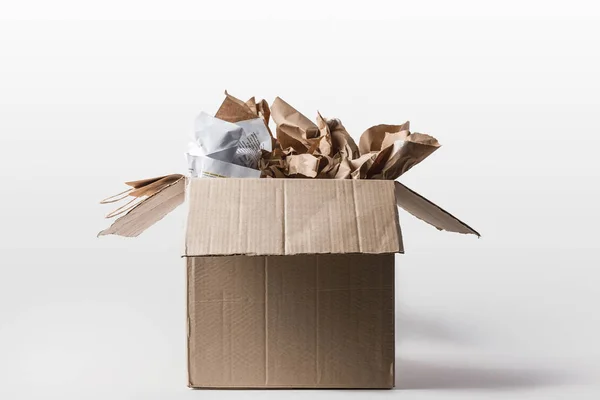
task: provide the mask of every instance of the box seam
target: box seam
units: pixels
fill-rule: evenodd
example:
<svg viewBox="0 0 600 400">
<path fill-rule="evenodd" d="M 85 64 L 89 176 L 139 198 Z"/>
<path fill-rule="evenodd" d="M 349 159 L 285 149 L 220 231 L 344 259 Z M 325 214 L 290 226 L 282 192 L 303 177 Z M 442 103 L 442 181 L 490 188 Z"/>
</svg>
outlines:
<svg viewBox="0 0 600 400">
<path fill-rule="evenodd" d="M 264 345 L 265 369 L 265 386 L 269 385 L 268 384 L 269 379 L 268 372 L 269 374 L 268 361 L 268 257 L 264 256 L 264 297 L 264 319 L 265 341 Z"/>
<path fill-rule="evenodd" d="M 283 210 L 282 231 L 282 243 L 281 254 L 287 255 L 287 239 L 286 235 L 287 223 L 287 195 L 286 182 L 284 179 L 282 182 Z"/>
<path fill-rule="evenodd" d="M 356 181 L 352 179 L 352 194 L 353 204 L 355 213 L 355 217 L 356 237 L 357 235 L 358 241 L 359 253 L 362 253 L 363 246 L 362 246 L 360 230 L 359 219 L 357 203 L 356 196 Z"/>
<path fill-rule="evenodd" d="M 186 271 L 187 297 L 186 301 L 187 323 L 187 356 L 188 386 L 193 387 L 191 372 L 191 320 L 190 315 L 191 311 L 191 303 L 190 299 L 192 291 L 190 290 L 190 286 L 191 276 L 193 272 L 193 267 L 194 259 L 187 258 L 186 261 Z"/>
<path fill-rule="evenodd" d="M 319 307 L 320 309 L 319 302 L 319 259 L 320 259 L 319 255 L 316 255 L 316 286 L 315 290 L 316 304 L 316 310 L 315 314 L 316 322 L 315 321 L 316 326 L 315 341 L 316 342 L 315 349 L 316 359 L 315 357 L 316 381 L 317 386 L 320 382 L 320 376 L 319 353 Z"/>
</svg>

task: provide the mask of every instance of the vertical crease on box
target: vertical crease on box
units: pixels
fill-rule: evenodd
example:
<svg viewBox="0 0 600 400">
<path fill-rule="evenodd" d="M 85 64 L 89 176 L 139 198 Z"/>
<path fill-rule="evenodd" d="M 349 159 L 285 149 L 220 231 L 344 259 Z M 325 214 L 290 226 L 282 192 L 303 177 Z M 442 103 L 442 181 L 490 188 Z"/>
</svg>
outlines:
<svg viewBox="0 0 600 400">
<path fill-rule="evenodd" d="M 287 208 L 286 199 L 287 195 L 286 190 L 286 182 L 284 179 L 282 182 L 282 195 L 283 199 L 282 204 L 283 209 L 282 232 L 282 246 L 280 254 L 287 254 L 286 234 L 287 220 Z"/>
<path fill-rule="evenodd" d="M 400 253 L 404 253 L 404 246 L 403 242 L 401 225 L 399 220 L 400 216 L 399 210 L 400 204 L 398 197 L 398 194 L 396 190 L 396 183 L 400 182 L 393 182 L 394 188 L 393 186 L 392 192 L 395 199 L 394 213 L 394 217 L 395 225 L 398 236 L 397 240 L 398 244 L 398 250 Z"/>
<path fill-rule="evenodd" d="M 233 363 L 235 354 L 234 349 L 234 344 L 233 315 L 233 311 L 227 313 L 226 309 L 227 302 L 225 294 L 225 291 L 221 291 L 221 313 L 223 322 L 222 323 L 222 330 L 227 331 L 228 333 L 227 338 L 229 350 L 228 356 L 227 358 L 229 362 L 229 381 L 235 381 Z M 227 329 L 225 329 L 225 318 L 228 321 L 227 325 Z"/>
<path fill-rule="evenodd" d="M 242 234 L 242 229 L 244 226 L 242 219 L 243 214 L 241 210 L 243 205 L 242 199 L 245 198 L 244 187 L 244 180 L 239 180 L 239 188 L 238 192 L 239 196 L 237 209 L 238 215 L 237 221 L 238 225 L 237 228 L 237 232 L 241 233 L 244 238 L 245 242 L 243 249 L 247 254 L 250 250 L 249 245 L 249 235 L 245 233 Z M 239 236 L 236 240 L 239 241 Z"/>
<path fill-rule="evenodd" d="M 388 309 L 387 311 L 387 293 L 385 289 L 384 279 L 385 271 L 387 264 L 379 261 L 377 266 L 379 273 L 379 301 L 381 306 L 380 310 L 381 326 L 381 330 L 379 339 L 381 343 L 380 351 L 380 355 L 381 359 L 380 364 L 385 365 L 386 357 L 388 350 L 388 336 L 389 334 L 387 330 L 388 326 L 386 325 Z"/>
<path fill-rule="evenodd" d="M 265 370 L 265 386 L 267 386 L 269 381 L 268 376 L 268 370 L 269 372 L 268 363 L 268 258 L 266 255 L 264 258 L 264 332 L 265 342 L 264 346 Z"/>
<path fill-rule="evenodd" d="M 202 242 L 208 237 L 208 251 L 204 254 L 212 254 L 213 250 L 213 239 L 212 224 L 207 224 L 208 228 L 208 232 L 206 232 L 206 237 Z M 213 185 L 208 184 L 208 193 L 206 199 L 213 199 L 212 189 Z M 200 235 L 196 234 L 194 238 L 194 245 L 198 248 L 203 248 L 197 245 Z M 192 199 L 195 203 L 197 202 L 196 198 L 198 197 L 197 190 L 195 193 L 194 199 Z M 217 218 L 222 219 L 223 215 L 216 215 Z"/>
<path fill-rule="evenodd" d="M 316 318 L 315 347 L 315 355 L 316 353 L 315 361 L 316 377 L 315 381 L 317 385 L 320 383 L 320 376 L 319 353 L 319 307 L 320 309 L 319 300 L 319 255 L 316 255 L 316 278 L 315 293 L 316 300 L 315 302 L 316 306 L 316 310 L 315 314 Z"/>
<path fill-rule="evenodd" d="M 396 318 L 395 320 L 396 307 L 395 302 L 396 284 L 395 255 L 391 255 L 393 261 L 392 263 L 391 276 L 392 292 L 391 299 L 392 297 L 391 306 L 391 312 L 392 320 L 391 318 L 392 334 L 391 333 L 392 352 L 393 356 L 390 368 L 391 368 L 391 374 L 392 378 L 391 387 L 395 387 L 396 383 L 395 351 L 396 347 L 395 341 L 396 329 Z"/>
<path fill-rule="evenodd" d="M 191 297 L 193 294 L 193 290 L 190 289 L 190 285 L 192 280 L 192 276 L 195 264 L 195 258 L 186 258 L 186 263 L 187 303 L 187 359 L 188 381 L 188 387 L 193 387 L 192 379 L 191 362 L 191 301 L 192 301 Z"/>
<path fill-rule="evenodd" d="M 360 254 L 361 253 L 363 252 L 363 247 L 361 241 L 361 232 L 359 222 L 359 215 L 356 196 L 356 181 L 352 179 L 352 193 L 353 203 L 355 214 L 355 219 L 356 235 L 358 239 L 358 245 Z"/>
</svg>

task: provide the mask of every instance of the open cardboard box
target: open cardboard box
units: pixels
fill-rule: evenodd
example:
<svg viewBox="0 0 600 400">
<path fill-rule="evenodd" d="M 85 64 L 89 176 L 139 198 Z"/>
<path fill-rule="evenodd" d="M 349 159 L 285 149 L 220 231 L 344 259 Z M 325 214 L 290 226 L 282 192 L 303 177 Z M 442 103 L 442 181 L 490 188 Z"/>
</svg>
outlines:
<svg viewBox="0 0 600 400">
<path fill-rule="evenodd" d="M 397 206 L 441 230 L 479 235 L 475 230 L 400 183 L 386 180 L 228 179 L 189 179 L 177 174 L 158 178 L 130 183 L 134 190 L 148 196 L 101 233 L 135 237 L 185 201 L 188 208 L 184 258 L 187 266 L 188 354 L 189 386 L 195 388 L 392 388 L 394 383 L 395 342 L 394 337 L 394 254 L 403 252 Z"/>
</svg>

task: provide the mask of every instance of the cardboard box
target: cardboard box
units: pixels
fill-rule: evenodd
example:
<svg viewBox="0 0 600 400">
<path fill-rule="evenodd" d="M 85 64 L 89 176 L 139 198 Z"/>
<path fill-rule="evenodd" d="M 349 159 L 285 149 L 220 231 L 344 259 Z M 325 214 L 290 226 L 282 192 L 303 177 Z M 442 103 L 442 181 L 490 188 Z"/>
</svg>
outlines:
<svg viewBox="0 0 600 400">
<path fill-rule="evenodd" d="M 154 185 L 153 193 L 100 234 L 136 236 L 184 201 L 186 192 L 188 212 L 184 257 L 187 266 L 188 348 L 189 387 L 197 388 L 390 388 L 394 386 L 394 256 L 404 251 L 396 206 L 441 229 L 479 235 L 472 228 L 398 182 L 382 180 L 227 179 L 187 179 L 180 175 L 135 182 L 140 187 Z"/>
</svg>

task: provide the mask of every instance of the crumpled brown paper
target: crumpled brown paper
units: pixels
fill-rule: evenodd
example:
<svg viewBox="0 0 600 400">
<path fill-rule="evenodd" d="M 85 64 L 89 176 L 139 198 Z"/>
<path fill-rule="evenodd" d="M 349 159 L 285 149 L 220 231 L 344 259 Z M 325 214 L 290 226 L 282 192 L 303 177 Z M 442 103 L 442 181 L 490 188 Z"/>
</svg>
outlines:
<svg viewBox="0 0 600 400">
<path fill-rule="evenodd" d="M 272 138 L 273 136 L 269 128 L 269 124 L 271 112 L 267 101 L 263 99 L 257 103 L 255 97 L 250 98 L 248 101 L 244 102 L 241 100 L 236 98 L 225 91 L 225 99 L 216 113 L 215 117 L 228 122 L 234 123 L 251 119 L 262 118 Z"/>
<path fill-rule="evenodd" d="M 358 146 L 338 119 L 325 119 L 317 112 L 316 124 L 278 97 L 271 106 L 271 115 L 277 126 L 276 133 L 277 140 L 273 152 L 264 152 L 258 166 L 266 177 L 334 178 L 339 179 L 395 179 L 420 162 L 440 147 L 436 139 L 428 135 L 410 132 L 408 121 L 401 125 L 376 125 L 363 132 Z"/>
</svg>

